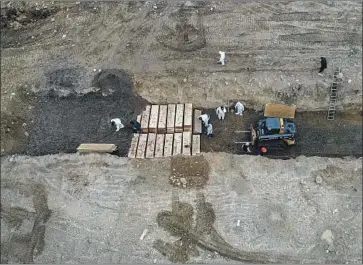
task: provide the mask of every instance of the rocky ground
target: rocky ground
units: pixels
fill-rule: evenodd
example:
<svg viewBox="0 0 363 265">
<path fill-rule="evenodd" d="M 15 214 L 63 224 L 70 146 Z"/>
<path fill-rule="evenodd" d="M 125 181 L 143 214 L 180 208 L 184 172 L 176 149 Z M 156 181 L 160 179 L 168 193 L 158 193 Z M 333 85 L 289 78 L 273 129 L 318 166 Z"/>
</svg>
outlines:
<svg viewBox="0 0 363 265">
<path fill-rule="evenodd" d="M 197 160 L 182 158 L 143 160 L 132 160 L 109 155 L 55 155 L 40 157 L 3 157 L 1 163 L 1 228 L 2 262 L 49 263 L 133 263 L 206 262 L 210 263 L 234 261 L 319 263 L 362 263 L 362 186 L 361 181 L 362 159 L 312 158 L 300 157 L 295 160 L 273 160 L 263 157 L 230 155 L 222 153 L 201 155 Z M 185 171 L 180 165 L 190 169 L 196 163 L 205 169 L 185 175 L 186 187 L 170 184 L 170 176 L 178 176 Z M 193 178 L 203 180 L 193 187 Z M 139 240 L 146 228 L 145 237 Z"/>
<path fill-rule="evenodd" d="M 362 1 L 191 1 L 57 2 L 1 2 L 1 263 L 53 263 L 80 262 L 111 263 L 134 262 L 146 263 L 179 262 L 316 262 L 341 263 L 362 262 L 362 185 L 362 116 Z M 130 144 L 131 131 L 128 127 L 116 134 L 109 121 L 117 116 L 126 122 L 140 113 L 145 104 L 190 102 L 212 114 L 216 106 L 231 104 L 239 99 L 249 108 L 243 118 L 228 115 L 224 123 L 217 121 L 214 113 L 215 138 L 201 140 L 203 156 L 192 158 L 159 159 L 135 161 L 115 156 L 71 155 L 81 142 L 104 142 L 118 144 L 120 156 L 125 155 Z M 238 155 L 236 130 L 242 130 L 257 118 L 255 111 L 270 102 L 297 104 L 298 143 L 294 155 L 297 159 L 281 160 Z M 333 73 L 338 67 L 343 75 L 343 83 L 338 87 L 337 118 L 331 122 L 325 121 Z M 328 66 L 323 75 L 317 75 L 321 55 L 327 58 Z M 226 52 L 227 64 L 223 67 L 217 63 L 220 50 Z M 147 236 L 140 240 L 143 231 Z"/>
</svg>

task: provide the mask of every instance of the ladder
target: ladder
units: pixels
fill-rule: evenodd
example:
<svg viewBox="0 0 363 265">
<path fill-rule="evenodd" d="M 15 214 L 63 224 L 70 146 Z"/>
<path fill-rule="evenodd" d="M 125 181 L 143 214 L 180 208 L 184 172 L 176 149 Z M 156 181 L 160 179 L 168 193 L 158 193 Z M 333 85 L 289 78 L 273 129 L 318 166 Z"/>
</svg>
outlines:
<svg viewBox="0 0 363 265">
<path fill-rule="evenodd" d="M 333 78 L 333 82 L 330 89 L 330 98 L 328 112 L 327 120 L 334 120 L 335 116 L 336 109 L 337 93 L 338 85 L 339 87 L 342 82 L 342 78 L 339 75 L 341 72 L 339 67 L 334 73 Z"/>
</svg>

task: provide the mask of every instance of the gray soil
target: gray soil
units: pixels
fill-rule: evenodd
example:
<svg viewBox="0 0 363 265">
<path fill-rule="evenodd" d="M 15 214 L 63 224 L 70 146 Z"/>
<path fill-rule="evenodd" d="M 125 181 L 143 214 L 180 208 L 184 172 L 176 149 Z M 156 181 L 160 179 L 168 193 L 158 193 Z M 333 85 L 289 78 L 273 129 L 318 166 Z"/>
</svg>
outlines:
<svg viewBox="0 0 363 265">
<path fill-rule="evenodd" d="M 170 184 L 168 179 L 173 172 L 172 159 L 133 160 L 109 155 L 85 155 L 69 154 L 38 157 L 3 157 L 1 163 L 1 263 L 162 263 L 176 262 L 191 263 L 231 263 L 237 261 L 257 263 L 362 263 L 362 185 L 361 181 L 362 159 L 314 158 L 300 157 L 295 160 L 272 160 L 264 157 L 240 156 L 221 153 L 202 154 L 201 161 L 208 166 L 208 179 L 202 188 L 181 189 Z M 147 229 L 146 236 L 140 241 L 141 234 Z"/>
<path fill-rule="evenodd" d="M 274 151 L 268 154 L 272 157 L 296 157 L 300 155 L 309 156 L 316 156 L 339 157 L 349 156 L 362 157 L 362 118 L 360 113 L 346 115 L 338 113 L 333 121 L 327 121 L 327 112 L 297 112 L 295 122 L 297 126 L 296 141 L 296 146 L 292 147 L 285 151 Z M 235 131 L 249 131 L 250 124 L 255 124 L 258 119 L 262 117 L 260 112 L 250 110 L 246 110 L 243 116 L 238 116 L 232 113 L 227 113 L 225 120 L 219 121 L 214 109 L 205 109 L 204 112 L 210 115 L 214 131 L 214 138 L 209 138 L 204 134 L 201 139 L 201 150 L 204 152 L 227 152 L 237 154 L 243 154 L 242 145 L 235 142 L 249 141 L 250 137 L 248 133 L 239 133 Z"/>
</svg>

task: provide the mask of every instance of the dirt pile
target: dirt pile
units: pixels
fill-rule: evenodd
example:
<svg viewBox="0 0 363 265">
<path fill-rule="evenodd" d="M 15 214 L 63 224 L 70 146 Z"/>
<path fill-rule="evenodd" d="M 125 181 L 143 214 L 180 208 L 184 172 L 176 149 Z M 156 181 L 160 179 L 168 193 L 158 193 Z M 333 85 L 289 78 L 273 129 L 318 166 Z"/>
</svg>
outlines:
<svg viewBox="0 0 363 265">
<path fill-rule="evenodd" d="M 94 87 L 93 91 L 83 95 L 76 95 L 76 92 L 70 87 L 71 93 L 66 96 L 61 96 L 53 89 L 47 96 L 42 96 L 36 106 L 34 113 L 34 122 L 29 132 L 29 141 L 25 149 L 25 153 L 31 155 L 39 155 L 52 154 L 60 152 L 75 152 L 79 144 L 84 143 L 112 143 L 118 145 L 118 154 L 122 156 L 126 155 L 128 151 L 132 135 L 132 130 L 128 122 L 137 116 L 148 103 L 148 102 L 136 94 L 131 78 L 125 71 L 116 69 L 106 70 L 96 73 L 91 85 Z M 125 128 L 116 133 L 110 122 L 111 118 L 120 118 L 124 124 Z M 61 76 L 54 76 L 60 85 Z"/>
<path fill-rule="evenodd" d="M 207 182 L 209 177 L 209 167 L 208 163 L 203 156 L 186 157 L 184 156 L 171 157 L 170 175 L 169 179 L 171 184 L 178 187 L 183 188 L 203 188 Z"/>
</svg>

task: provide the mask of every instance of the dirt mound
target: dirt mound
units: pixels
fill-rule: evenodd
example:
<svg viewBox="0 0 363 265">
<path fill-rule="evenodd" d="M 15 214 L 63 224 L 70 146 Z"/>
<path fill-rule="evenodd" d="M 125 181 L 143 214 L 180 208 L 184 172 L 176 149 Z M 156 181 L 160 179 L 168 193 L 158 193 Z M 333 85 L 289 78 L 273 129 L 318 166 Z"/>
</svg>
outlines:
<svg viewBox="0 0 363 265">
<path fill-rule="evenodd" d="M 149 102 L 137 95 L 134 89 L 131 77 L 123 70 L 111 69 L 113 70 L 104 70 L 96 74 L 91 85 L 96 87 L 96 91 L 82 95 L 74 95 L 74 93 L 67 96 L 60 97 L 53 94 L 42 97 L 36 105 L 34 113 L 34 123 L 30 131 L 29 141 L 25 153 L 32 155 L 39 155 L 52 154 L 62 152 L 75 152 L 80 143 L 112 143 L 117 145 L 119 150 L 118 154 L 124 157 L 127 153 L 130 145 L 132 134 L 132 128 L 128 127 L 130 119 L 134 119 Z M 54 78 L 57 86 L 61 85 L 72 88 L 77 79 L 68 78 L 62 79 L 69 71 L 63 71 L 52 73 L 61 73 L 62 78 Z M 120 118 L 125 125 L 125 128 L 116 133 L 110 122 L 111 118 Z"/>
<path fill-rule="evenodd" d="M 175 156 L 177 157 L 172 157 L 171 161 L 170 176 L 170 183 L 178 187 L 185 188 L 202 188 L 207 182 L 209 178 L 209 163 L 205 160 L 203 156 L 186 157 L 182 156 Z"/>
</svg>

